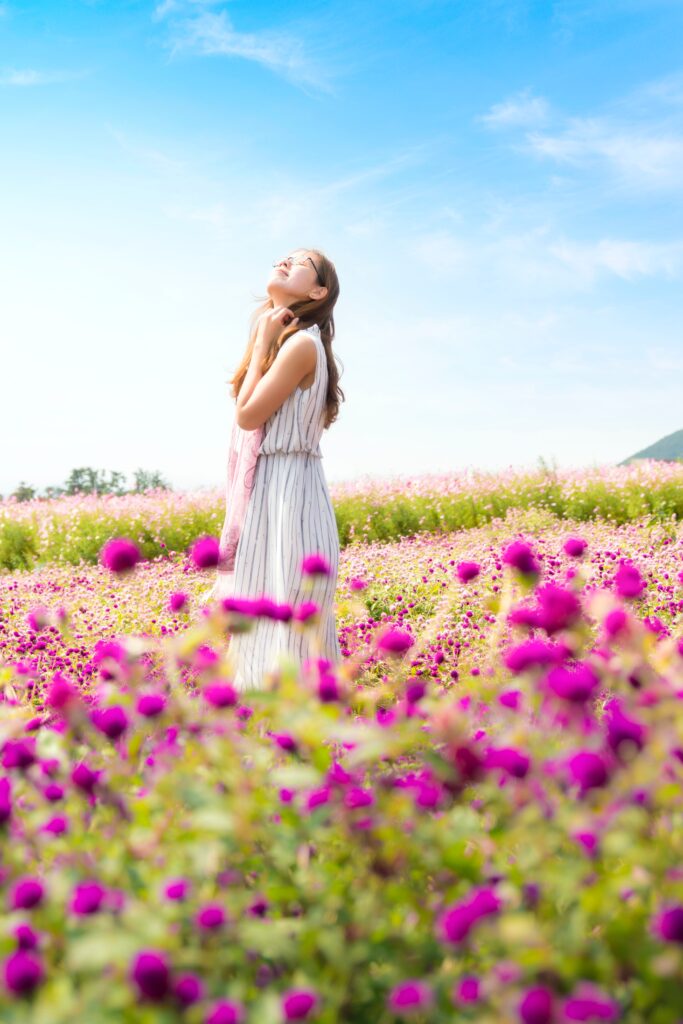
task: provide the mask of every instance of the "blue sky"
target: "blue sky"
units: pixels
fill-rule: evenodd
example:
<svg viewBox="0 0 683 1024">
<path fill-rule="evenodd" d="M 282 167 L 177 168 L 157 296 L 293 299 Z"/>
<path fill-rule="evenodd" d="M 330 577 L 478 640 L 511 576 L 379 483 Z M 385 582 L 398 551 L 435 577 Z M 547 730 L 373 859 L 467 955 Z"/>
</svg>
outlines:
<svg viewBox="0 0 683 1024">
<path fill-rule="evenodd" d="M 7 495 L 22 479 L 38 487 L 63 483 L 72 467 L 89 466 L 131 474 L 138 467 L 160 470 L 176 488 L 222 485 L 233 407 L 226 383 L 244 352 L 249 316 L 264 290 L 272 261 L 299 246 L 320 247 L 335 261 L 341 282 L 335 344 L 346 401 L 321 443 L 329 483 L 358 477 L 535 465 L 539 456 L 567 467 L 611 463 L 683 425 L 683 59 L 683 9 L 677 0 L 559 0 L 552 2 L 413 0 L 282 3 L 191 1 L 15 3 L 0 4 L 0 333 L 3 349 L 0 492 Z"/>
</svg>

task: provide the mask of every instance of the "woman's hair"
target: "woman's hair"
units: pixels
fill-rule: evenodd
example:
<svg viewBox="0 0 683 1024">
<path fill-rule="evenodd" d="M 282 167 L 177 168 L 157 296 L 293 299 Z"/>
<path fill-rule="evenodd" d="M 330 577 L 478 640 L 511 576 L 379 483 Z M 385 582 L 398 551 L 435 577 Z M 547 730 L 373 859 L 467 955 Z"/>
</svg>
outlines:
<svg viewBox="0 0 683 1024">
<path fill-rule="evenodd" d="M 327 358 L 328 378 L 324 429 L 328 428 L 337 419 L 340 402 L 346 399 L 338 383 L 340 375 L 332 347 L 335 331 L 333 311 L 339 295 L 339 282 L 334 264 L 319 249 L 308 249 L 319 271 L 319 278 L 315 281 L 328 289 L 327 294 L 320 300 L 305 299 L 293 302 L 288 306 L 299 319 L 297 323 L 286 326 L 272 343 L 262 362 L 262 375 L 267 372 L 287 338 L 314 323 L 318 324 Z M 274 307 L 272 297 L 258 299 L 260 303 L 250 318 L 249 340 L 245 354 L 234 375 L 228 382 L 232 387 L 232 397 L 237 398 L 247 373 L 255 343 L 258 320 L 261 315 Z"/>
</svg>

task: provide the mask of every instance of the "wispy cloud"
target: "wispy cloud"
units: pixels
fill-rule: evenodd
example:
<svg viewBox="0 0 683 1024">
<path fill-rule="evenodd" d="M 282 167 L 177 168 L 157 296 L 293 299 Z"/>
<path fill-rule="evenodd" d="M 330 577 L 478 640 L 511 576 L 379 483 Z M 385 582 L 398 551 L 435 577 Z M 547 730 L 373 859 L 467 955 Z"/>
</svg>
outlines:
<svg viewBox="0 0 683 1024">
<path fill-rule="evenodd" d="M 494 128 L 538 126 L 548 121 L 550 108 L 546 98 L 531 96 L 530 90 L 526 89 L 512 97 L 492 106 L 488 112 L 477 119 L 482 123 Z"/>
<path fill-rule="evenodd" d="M 658 243 L 606 238 L 593 243 L 581 243 L 563 240 L 548 245 L 549 253 L 586 281 L 592 284 L 601 273 L 606 272 L 628 281 L 643 277 L 664 277 L 670 279 L 680 278 L 683 273 L 683 242 Z"/>
<path fill-rule="evenodd" d="M 145 143 L 136 142 L 130 138 L 128 134 L 107 123 L 105 127 L 107 131 L 124 151 L 130 154 L 143 163 L 165 172 L 177 172 L 184 171 L 187 167 L 187 162 L 170 156 L 162 151 Z"/>
<path fill-rule="evenodd" d="M 54 84 L 79 79 L 87 76 L 90 72 L 86 70 L 80 71 L 73 71 L 63 70 L 49 71 L 27 68 L 21 69 L 7 68 L 0 71 L 0 86 L 24 87 Z"/>
<path fill-rule="evenodd" d="M 528 93 L 518 94 L 500 102 L 474 120 L 492 130 L 517 129 L 515 148 L 568 167 L 602 172 L 618 185 L 634 191 L 680 190 L 683 186 L 683 131 L 677 111 L 671 114 L 670 107 L 683 102 L 683 74 L 676 73 L 640 86 L 626 97 L 615 101 L 610 112 L 587 116 L 565 116 L 552 112 L 549 103 L 541 97 L 531 98 Z"/>
<path fill-rule="evenodd" d="M 309 87 L 333 93 L 330 66 L 309 54 L 301 37 L 286 29 L 255 32 L 242 32 L 235 29 L 226 10 L 212 10 L 221 5 L 211 0 L 164 0 L 155 8 L 154 17 L 158 20 L 166 20 L 169 24 L 169 39 L 167 43 L 171 57 L 183 51 L 203 56 L 237 57 L 260 64 L 305 90 Z"/>
</svg>

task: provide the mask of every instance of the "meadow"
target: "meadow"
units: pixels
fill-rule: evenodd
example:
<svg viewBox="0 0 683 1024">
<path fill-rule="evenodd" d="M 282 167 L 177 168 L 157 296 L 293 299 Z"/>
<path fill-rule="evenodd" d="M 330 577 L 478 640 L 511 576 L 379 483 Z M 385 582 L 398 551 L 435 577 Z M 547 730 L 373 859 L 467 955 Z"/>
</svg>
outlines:
<svg viewBox="0 0 683 1024">
<path fill-rule="evenodd" d="M 342 542 L 336 609 L 343 663 L 282 664 L 262 691 L 239 694 L 231 685 L 229 637 L 265 614 L 316 633 L 315 607 L 232 600 L 204 606 L 223 513 L 215 494 L 2 504 L 3 573 L 0 577 L 0 835 L 2 1021 L 58 1024 L 71 1020 L 266 1024 L 294 1020 L 388 1024 L 399 1021 L 551 1024 L 574 1020 L 680 1024 L 683 1014 L 680 979 L 683 968 L 683 467 L 647 464 L 622 470 L 426 478 L 331 489 Z M 314 557 L 301 567 L 305 577 L 326 570 Z"/>
</svg>

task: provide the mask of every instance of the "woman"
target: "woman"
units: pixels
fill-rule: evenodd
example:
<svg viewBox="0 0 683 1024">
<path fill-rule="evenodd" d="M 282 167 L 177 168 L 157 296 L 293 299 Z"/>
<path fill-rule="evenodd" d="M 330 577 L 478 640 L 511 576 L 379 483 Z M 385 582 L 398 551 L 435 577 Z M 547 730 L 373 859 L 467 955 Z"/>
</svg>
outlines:
<svg viewBox="0 0 683 1024">
<path fill-rule="evenodd" d="M 267 285 L 268 299 L 253 313 L 247 352 L 230 384 L 237 402 L 229 462 L 226 518 L 221 538 L 221 558 L 212 597 L 265 597 L 295 606 L 310 599 L 320 607 L 318 630 L 262 617 L 254 619 L 249 632 L 233 634 L 230 645 L 234 684 L 239 691 L 264 687 L 267 674 L 277 669 L 283 655 L 293 659 L 301 666 L 308 658 L 323 657 L 334 663 L 342 659 L 333 609 L 339 562 L 339 540 L 335 516 L 324 473 L 319 442 L 324 431 L 336 420 L 343 393 L 338 384 L 339 374 L 331 346 L 334 335 L 333 311 L 340 291 L 335 267 L 320 250 L 302 249 L 275 263 Z M 321 554 L 331 568 L 328 575 L 303 576 L 302 561 L 309 554 Z"/>
</svg>

